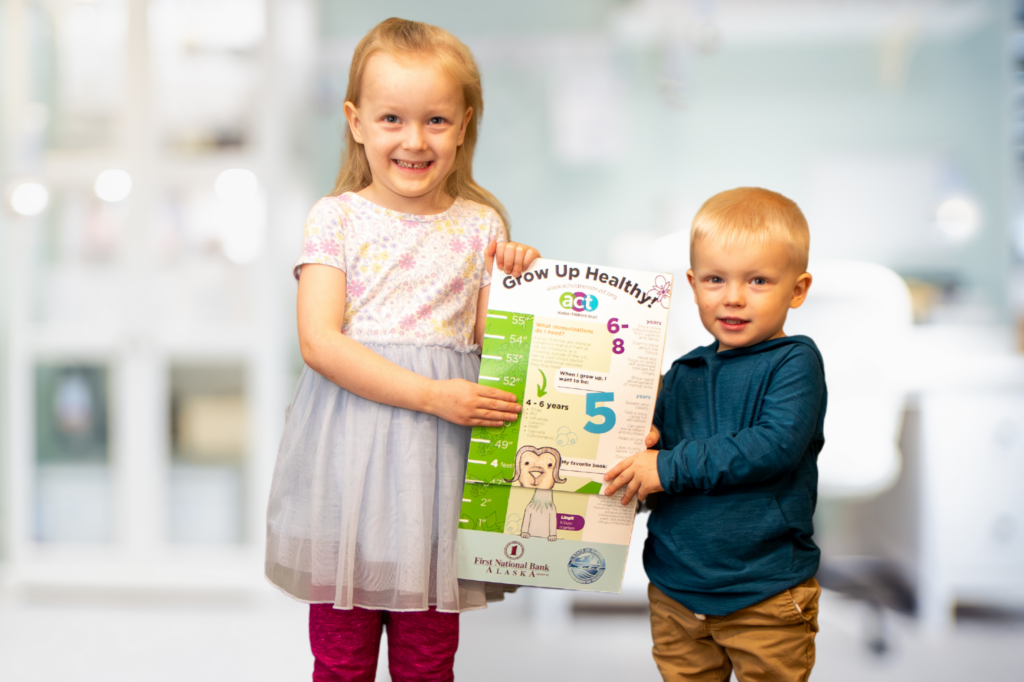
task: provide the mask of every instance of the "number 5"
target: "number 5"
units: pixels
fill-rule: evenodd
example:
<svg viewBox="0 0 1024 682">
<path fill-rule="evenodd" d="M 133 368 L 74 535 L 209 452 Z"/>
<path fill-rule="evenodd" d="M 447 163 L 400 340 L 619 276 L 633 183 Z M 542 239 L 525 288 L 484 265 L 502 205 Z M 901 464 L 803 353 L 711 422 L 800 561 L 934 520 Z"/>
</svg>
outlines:
<svg viewBox="0 0 1024 682">
<path fill-rule="evenodd" d="M 609 406 L 599 407 L 598 402 L 614 402 L 614 393 L 606 392 L 599 392 L 597 393 L 588 393 L 586 404 L 586 415 L 595 417 L 599 416 L 604 418 L 602 423 L 596 423 L 592 421 L 587 422 L 584 426 L 584 430 L 590 433 L 597 434 L 603 434 L 609 432 L 614 426 L 616 422 L 616 416 L 614 411 Z"/>
</svg>

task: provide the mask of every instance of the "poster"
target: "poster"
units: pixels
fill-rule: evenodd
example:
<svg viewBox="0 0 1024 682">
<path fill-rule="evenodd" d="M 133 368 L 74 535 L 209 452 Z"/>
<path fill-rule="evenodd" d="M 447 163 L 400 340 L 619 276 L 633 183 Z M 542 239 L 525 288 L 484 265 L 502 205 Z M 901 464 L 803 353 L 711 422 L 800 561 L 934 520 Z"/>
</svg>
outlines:
<svg viewBox="0 0 1024 682">
<path fill-rule="evenodd" d="M 621 493 L 611 498 L 600 495 L 604 474 L 620 460 L 641 450 L 653 415 L 665 339 L 672 284 L 671 275 L 539 259 L 521 277 L 496 277 L 492 282 L 481 360 L 480 383 L 514 393 L 524 408 L 519 419 L 496 428 L 473 428 L 459 527 L 459 574 L 461 578 L 561 588 L 619 592 L 636 505 L 620 505 Z"/>
</svg>

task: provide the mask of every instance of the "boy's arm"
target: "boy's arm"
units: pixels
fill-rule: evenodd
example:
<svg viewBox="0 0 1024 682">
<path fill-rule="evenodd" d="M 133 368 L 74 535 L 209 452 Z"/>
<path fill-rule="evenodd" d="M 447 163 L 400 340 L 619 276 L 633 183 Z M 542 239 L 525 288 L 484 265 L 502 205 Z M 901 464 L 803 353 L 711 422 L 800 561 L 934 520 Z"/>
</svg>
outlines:
<svg viewBox="0 0 1024 682">
<path fill-rule="evenodd" d="M 720 487 L 758 483 L 795 468 L 804 456 L 808 444 L 815 434 L 821 403 L 825 388 L 823 372 L 817 356 L 812 351 L 791 354 L 776 370 L 762 404 L 760 418 L 754 426 L 731 433 L 720 433 L 706 439 L 682 441 L 670 450 L 662 450 L 657 459 L 658 477 L 663 488 L 670 494 L 689 489 L 713 490 Z"/>
</svg>

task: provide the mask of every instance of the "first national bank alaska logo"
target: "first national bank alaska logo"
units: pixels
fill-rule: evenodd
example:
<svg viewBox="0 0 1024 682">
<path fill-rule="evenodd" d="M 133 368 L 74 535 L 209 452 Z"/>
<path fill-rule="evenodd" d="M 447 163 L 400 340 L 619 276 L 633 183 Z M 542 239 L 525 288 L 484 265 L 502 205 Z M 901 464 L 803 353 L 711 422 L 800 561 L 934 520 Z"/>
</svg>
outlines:
<svg viewBox="0 0 1024 682">
<path fill-rule="evenodd" d="M 582 584 L 590 584 L 595 582 L 603 576 L 607 564 L 602 554 L 593 548 L 584 548 L 573 554 L 568 563 L 568 572 L 575 581 Z"/>
<path fill-rule="evenodd" d="M 511 560 L 520 560 L 525 552 L 524 545 L 518 541 L 511 541 L 505 547 L 504 552 L 506 557 Z"/>
<path fill-rule="evenodd" d="M 595 295 L 581 292 L 566 292 L 561 294 L 559 300 L 561 307 L 567 310 L 572 310 L 576 312 L 592 312 L 596 310 L 599 302 Z"/>
</svg>

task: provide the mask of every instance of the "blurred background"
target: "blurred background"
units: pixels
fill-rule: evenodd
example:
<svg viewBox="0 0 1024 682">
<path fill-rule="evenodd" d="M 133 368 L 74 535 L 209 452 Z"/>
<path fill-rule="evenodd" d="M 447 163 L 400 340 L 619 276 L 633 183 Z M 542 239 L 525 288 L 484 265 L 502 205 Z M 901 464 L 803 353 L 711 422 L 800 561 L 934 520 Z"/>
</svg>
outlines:
<svg viewBox="0 0 1024 682">
<path fill-rule="evenodd" d="M 307 209 L 332 188 L 340 153 L 348 66 L 356 43 L 379 20 L 396 15 L 444 26 L 472 47 L 482 73 L 485 103 L 475 177 L 509 207 L 512 235 L 550 257 L 676 273 L 666 363 L 708 339 L 685 292 L 688 224 L 703 200 L 723 189 L 750 184 L 783 192 L 803 207 L 812 230 L 810 299 L 790 317 L 786 332 L 811 334 L 824 352 L 830 396 L 816 528 L 823 555 L 823 594 L 816 680 L 1023 679 L 1016 654 L 1024 643 L 1024 4 L 1016 0 L 527 0 L 517 2 L 292 0 L 0 0 L 0 679 L 11 680 L 309 679 L 304 607 L 276 592 L 262 578 L 263 514 L 284 413 L 301 364 L 294 327 L 294 262 Z M 630 679 L 654 679 L 640 554 L 647 517 L 640 515 L 621 597 L 523 590 L 482 613 L 465 614 L 457 673 L 461 679 L 555 679 L 587 667 Z M 514 666 L 494 662 L 526 645 L 533 649 Z"/>
</svg>

